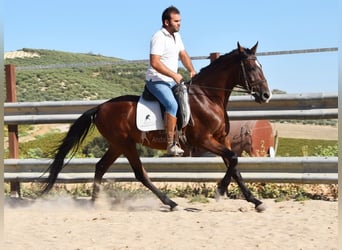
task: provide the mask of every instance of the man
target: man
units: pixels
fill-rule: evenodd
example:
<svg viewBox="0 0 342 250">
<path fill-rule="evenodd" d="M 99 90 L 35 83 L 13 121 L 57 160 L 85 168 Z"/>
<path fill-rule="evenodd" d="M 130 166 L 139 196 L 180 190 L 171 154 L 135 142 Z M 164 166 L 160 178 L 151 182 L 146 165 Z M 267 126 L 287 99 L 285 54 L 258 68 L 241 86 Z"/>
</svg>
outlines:
<svg viewBox="0 0 342 250">
<path fill-rule="evenodd" d="M 183 77 L 178 72 L 178 62 L 180 58 L 182 63 L 189 72 L 192 78 L 196 73 L 190 58 L 185 49 L 179 33 L 181 21 L 180 11 L 175 6 L 170 6 L 163 11 L 162 16 L 162 28 L 153 35 L 150 45 L 150 65 L 146 73 L 146 88 L 161 102 L 165 109 L 165 113 L 164 117 L 167 140 L 167 155 L 174 156 L 181 156 L 184 152 L 175 142 L 174 138 L 177 119 L 176 115 L 177 113 L 178 105 L 171 88 L 182 82 Z"/>
</svg>

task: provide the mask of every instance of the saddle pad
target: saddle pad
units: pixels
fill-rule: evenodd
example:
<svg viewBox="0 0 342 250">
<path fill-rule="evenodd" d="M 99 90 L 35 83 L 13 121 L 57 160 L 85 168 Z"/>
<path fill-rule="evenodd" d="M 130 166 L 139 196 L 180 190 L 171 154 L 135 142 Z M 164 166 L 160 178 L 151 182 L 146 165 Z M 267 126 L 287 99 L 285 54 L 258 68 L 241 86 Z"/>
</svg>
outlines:
<svg viewBox="0 0 342 250">
<path fill-rule="evenodd" d="M 164 123 L 160 107 L 159 102 L 155 101 L 149 101 L 145 100 L 141 95 L 137 105 L 137 109 L 136 120 L 137 128 L 142 131 L 164 130 Z"/>
</svg>

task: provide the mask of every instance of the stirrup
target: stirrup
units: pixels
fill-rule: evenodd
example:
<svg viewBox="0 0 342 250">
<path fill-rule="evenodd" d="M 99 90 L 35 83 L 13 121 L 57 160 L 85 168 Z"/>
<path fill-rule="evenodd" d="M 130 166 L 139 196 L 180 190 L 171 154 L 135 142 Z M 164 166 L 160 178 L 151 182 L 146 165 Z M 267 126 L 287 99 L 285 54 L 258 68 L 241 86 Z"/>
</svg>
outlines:
<svg viewBox="0 0 342 250">
<path fill-rule="evenodd" d="M 184 152 L 184 150 L 179 147 L 176 143 L 171 144 L 173 145 L 168 145 L 166 154 L 169 156 L 182 156 Z"/>
</svg>

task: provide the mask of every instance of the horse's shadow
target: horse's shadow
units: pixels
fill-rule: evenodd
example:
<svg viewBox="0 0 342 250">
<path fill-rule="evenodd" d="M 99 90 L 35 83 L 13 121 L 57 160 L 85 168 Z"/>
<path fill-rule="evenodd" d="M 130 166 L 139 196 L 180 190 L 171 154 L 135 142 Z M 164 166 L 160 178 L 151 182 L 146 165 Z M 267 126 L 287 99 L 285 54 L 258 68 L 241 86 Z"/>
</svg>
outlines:
<svg viewBox="0 0 342 250">
<path fill-rule="evenodd" d="M 170 209 L 170 207 L 165 205 L 161 205 L 160 207 L 160 211 L 163 212 L 173 212 L 178 211 L 195 212 L 201 212 L 202 210 L 202 209 L 191 207 L 180 207 L 178 206 L 172 209 Z"/>
</svg>

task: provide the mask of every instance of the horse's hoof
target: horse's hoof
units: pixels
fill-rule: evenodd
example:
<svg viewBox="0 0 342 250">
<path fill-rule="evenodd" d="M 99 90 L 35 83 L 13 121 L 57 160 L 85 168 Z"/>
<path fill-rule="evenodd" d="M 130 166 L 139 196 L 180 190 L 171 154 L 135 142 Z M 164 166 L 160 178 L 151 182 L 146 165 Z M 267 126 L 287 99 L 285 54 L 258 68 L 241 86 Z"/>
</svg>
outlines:
<svg viewBox="0 0 342 250">
<path fill-rule="evenodd" d="M 176 204 L 174 204 L 171 206 L 170 207 L 170 211 L 178 211 L 179 209 L 178 208 L 178 204 L 174 203 Z"/>
<path fill-rule="evenodd" d="M 217 187 L 215 194 L 215 198 L 216 202 L 220 201 L 221 197 L 225 196 L 224 195 L 224 192 L 222 195 L 222 191 L 218 188 Z"/>
<path fill-rule="evenodd" d="M 170 207 L 170 210 L 171 212 L 178 211 L 184 210 L 182 208 L 177 205 L 173 207 Z"/>
<path fill-rule="evenodd" d="M 177 203 L 171 200 L 170 201 L 169 199 L 168 204 L 170 207 L 170 211 L 175 211 L 175 208 L 179 205 Z"/>
<path fill-rule="evenodd" d="M 257 212 L 262 212 L 266 210 L 266 205 L 263 203 L 262 203 L 257 206 L 255 208 Z"/>
<path fill-rule="evenodd" d="M 224 197 L 224 193 L 226 193 L 219 188 L 216 188 L 215 195 L 215 200 L 218 201 L 223 197 Z"/>
</svg>

